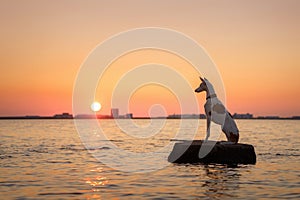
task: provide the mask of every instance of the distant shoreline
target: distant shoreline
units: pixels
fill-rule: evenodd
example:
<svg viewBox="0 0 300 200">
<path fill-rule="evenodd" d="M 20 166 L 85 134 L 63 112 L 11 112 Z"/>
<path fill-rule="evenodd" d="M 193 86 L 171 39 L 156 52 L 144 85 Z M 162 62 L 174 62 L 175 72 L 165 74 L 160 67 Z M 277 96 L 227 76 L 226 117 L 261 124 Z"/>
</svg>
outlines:
<svg viewBox="0 0 300 200">
<path fill-rule="evenodd" d="M 0 120 L 43 120 L 47 119 L 52 120 L 59 120 L 64 119 L 68 120 L 79 119 L 99 119 L 106 120 L 115 119 L 113 118 L 105 118 L 89 117 L 83 118 L 85 117 L 75 118 L 71 117 L 67 118 L 60 118 L 49 116 L 33 116 L 35 117 L 27 116 L 0 116 Z M 300 120 L 300 117 L 296 116 L 294 117 L 285 117 L 273 118 L 263 117 L 245 118 L 235 118 L 233 119 L 242 120 Z M 131 118 L 115 118 L 118 119 L 206 119 L 204 118 L 179 118 L 161 117 L 156 117 L 152 118 L 148 117 L 135 117 Z"/>
<path fill-rule="evenodd" d="M 74 115 L 70 113 L 66 112 L 64 112 L 60 114 L 56 114 L 52 116 L 29 115 L 23 116 L 0 116 L 0 120 L 30 120 L 51 119 L 206 119 L 206 115 L 204 114 L 174 114 L 166 116 L 152 117 L 136 117 L 131 113 L 123 115 L 119 115 L 118 109 L 112 109 L 112 111 L 111 115 L 89 114 L 80 114 Z M 254 117 L 253 114 L 248 113 L 244 114 L 235 113 L 231 116 L 235 119 L 239 119 L 260 120 L 300 120 L 300 116 L 298 116 L 282 117 L 273 115 L 265 116 L 260 116 Z M 116 110 L 115 114 L 113 111 L 115 111 Z"/>
</svg>

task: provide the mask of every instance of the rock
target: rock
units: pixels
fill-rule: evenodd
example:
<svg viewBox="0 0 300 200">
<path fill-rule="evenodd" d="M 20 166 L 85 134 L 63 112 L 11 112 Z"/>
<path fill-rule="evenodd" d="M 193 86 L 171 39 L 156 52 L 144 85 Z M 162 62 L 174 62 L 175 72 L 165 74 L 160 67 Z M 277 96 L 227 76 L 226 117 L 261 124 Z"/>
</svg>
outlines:
<svg viewBox="0 0 300 200">
<path fill-rule="evenodd" d="M 254 148 L 252 145 L 239 143 L 235 144 L 227 144 L 223 142 L 219 142 L 213 141 L 204 142 L 201 140 L 196 140 L 192 141 L 182 141 L 176 142 L 171 153 L 168 158 L 168 161 L 174 163 L 202 163 L 209 164 L 207 163 L 230 164 L 256 164 L 256 156 Z M 201 152 L 206 149 L 211 150 L 208 154 L 201 158 L 199 158 L 199 151 L 202 146 Z"/>
</svg>

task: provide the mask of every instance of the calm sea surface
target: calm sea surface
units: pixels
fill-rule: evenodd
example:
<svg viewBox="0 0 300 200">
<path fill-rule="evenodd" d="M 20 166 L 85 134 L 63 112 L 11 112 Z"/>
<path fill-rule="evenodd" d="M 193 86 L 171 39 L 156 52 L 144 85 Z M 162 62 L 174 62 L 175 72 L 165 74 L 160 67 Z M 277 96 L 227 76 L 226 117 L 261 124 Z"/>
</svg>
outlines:
<svg viewBox="0 0 300 200">
<path fill-rule="evenodd" d="M 154 133 L 150 138 L 144 137 L 137 138 L 124 134 L 113 120 L 104 120 L 99 122 L 107 135 L 107 140 L 95 140 L 92 136 L 93 145 L 84 146 L 76 129 L 73 120 L 0 120 L 0 199 L 7 199 L 225 199 L 256 199 L 260 198 L 295 199 L 300 199 L 300 121 L 262 120 L 237 120 L 240 131 L 240 142 L 251 144 L 255 147 L 257 158 L 257 165 L 240 165 L 236 167 L 229 167 L 225 165 L 177 164 L 169 164 L 166 159 L 152 159 L 146 160 L 152 171 L 148 172 L 125 172 L 116 168 L 100 162 L 93 155 L 103 156 L 103 160 L 113 157 L 111 147 L 107 146 L 104 142 L 112 142 L 121 150 L 132 152 L 136 155 L 154 151 L 167 145 L 180 125 L 180 120 L 168 120 L 163 124 L 163 128 L 160 133 Z M 205 120 L 200 120 L 197 138 L 204 138 Z M 129 156 L 127 159 L 133 169 L 140 169 L 142 163 L 134 162 Z M 135 120 L 136 125 L 145 127 L 149 125 L 149 120 Z M 125 166 L 124 159 L 115 159 L 116 166 Z M 93 134 L 92 130 L 86 130 L 86 134 Z M 165 166 L 158 170 L 154 170 L 156 166 Z M 188 126 L 183 129 L 188 133 L 190 128 Z M 125 125 L 130 122 L 125 120 L 121 123 Z M 185 122 L 194 122 L 192 119 Z M 226 138 L 222 136 L 221 141 Z M 94 133 L 96 139 L 97 133 Z"/>
</svg>

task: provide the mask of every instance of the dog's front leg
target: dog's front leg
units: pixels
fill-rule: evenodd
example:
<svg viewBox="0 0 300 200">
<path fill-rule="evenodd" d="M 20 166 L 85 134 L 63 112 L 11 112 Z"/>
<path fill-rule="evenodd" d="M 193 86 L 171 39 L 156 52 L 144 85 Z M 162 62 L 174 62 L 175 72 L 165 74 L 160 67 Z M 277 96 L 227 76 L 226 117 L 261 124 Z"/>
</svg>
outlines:
<svg viewBox="0 0 300 200">
<path fill-rule="evenodd" d="M 210 128 L 211 118 L 209 117 L 207 117 L 207 130 L 206 135 L 205 142 L 207 142 L 209 137 L 210 137 Z"/>
</svg>

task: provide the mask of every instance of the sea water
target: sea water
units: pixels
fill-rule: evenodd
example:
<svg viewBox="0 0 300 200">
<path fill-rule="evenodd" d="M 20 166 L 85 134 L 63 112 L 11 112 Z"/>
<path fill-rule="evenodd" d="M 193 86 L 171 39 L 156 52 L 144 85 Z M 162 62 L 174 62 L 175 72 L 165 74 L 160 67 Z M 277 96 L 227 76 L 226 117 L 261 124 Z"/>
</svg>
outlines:
<svg viewBox="0 0 300 200">
<path fill-rule="evenodd" d="M 102 162 L 100 157 L 94 155 L 105 155 L 108 159 L 112 153 L 111 147 L 103 145 L 103 137 L 101 145 L 95 142 L 93 147 L 87 145 L 83 134 L 94 134 L 87 129 L 85 133 L 78 133 L 73 120 L 0 120 L 0 199 L 139 199 L 222 199 L 227 198 L 234 199 L 283 198 L 300 199 L 300 121 L 294 120 L 236 120 L 240 131 L 240 142 L 254 145 L 257 156 L 257 165 L 239 165 L 234 167 L 225 165 L 179 164 L 168 163 L 166 159 L 144 159 L 144 163 L 152 167 L 150 171 L 144 171 L 140 170 L 129 172 Z M 111 142 L 118 148 L 129 152 L 133 152 L 137 155 L 158 150 L 171 142 L 180 126 L 181 120 L 168 120 L 160 119 L 164 127 L 158 132 L 153 132 L 151 136 L 138 137 L 138 133 L 134 136 L 126 134 L 113 120 L 99 120 L 100 129 L 106 134 L 106 142 Z M 196 120 L 200 124 L 197 131 L 196 139 L 205 138 L 205 120 Z M 142 127 L 149 127 L 150 120 L 133 120 L 136 125 Z M 130 162 L 131 168 L 141 169 L 141 162 Z M 130 126 L 131 120 L 123 120 L 121 125 Z M 188 135 L 194 127 L 187 127 L 183 129 Z M 122 161 L 115 160 L 121 167 L 128 164 Z M 185 119 L 192 124 L 196 121 Z M 131 161 L 130 157 L 124 159 Z M 220 140 L 225 139 L 222 135 Z"/>
</svg>

